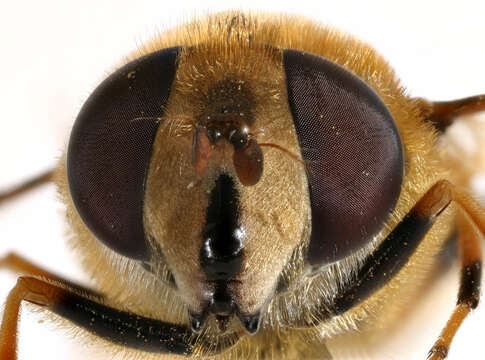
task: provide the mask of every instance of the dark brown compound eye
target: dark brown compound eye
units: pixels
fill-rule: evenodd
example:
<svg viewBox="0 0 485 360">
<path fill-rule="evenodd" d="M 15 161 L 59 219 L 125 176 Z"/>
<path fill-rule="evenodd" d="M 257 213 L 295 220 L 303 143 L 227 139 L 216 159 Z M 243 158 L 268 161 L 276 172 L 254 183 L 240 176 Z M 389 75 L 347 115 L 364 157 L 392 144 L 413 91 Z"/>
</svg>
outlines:
<svg viewBox="0 0 485 360">
<path fill-rule="evenodd" d="M 136 259 L 147 259 L 148 254 L 143 223 L 143 204 L 145 188 L 145 180 L 150 160 L 154 138 L 165 106 L 169 96 L 176 69 L 176 64 L 179 47 L 173 47 L 146 55 L 125 65 L 110 76 L 98 86 L 83 106 L 74 124 L 69 143 L 67 157 L 67 173 L 70 191 L 75 206 L 85 224 L 100 241 L 122 255 Z"/>
<path fill-rule="evenodd" d="M 284 68 L 286 73 L 289 102 L 303 159 L 306 166 L 311 206 L 312 228 L 306 261 L 314 268 L 340 260 L 366 245 L 382 227 L 394 207 L 399 195 L 403 176 L 403 157 L 401 140 L 394 121 L 389 111 L 381 99 L 366 83 L 344 68 L 319 56 L 294 50 L 284 50 Z"/>
</svg>

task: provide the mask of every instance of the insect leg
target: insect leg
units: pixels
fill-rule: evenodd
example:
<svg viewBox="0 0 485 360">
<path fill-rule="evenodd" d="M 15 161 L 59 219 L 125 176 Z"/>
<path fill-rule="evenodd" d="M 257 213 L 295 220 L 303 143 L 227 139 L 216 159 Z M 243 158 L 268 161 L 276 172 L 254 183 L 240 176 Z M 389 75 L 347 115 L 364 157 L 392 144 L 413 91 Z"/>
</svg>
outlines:
<svg viewBox="0 0 485 360">
<path fill-rule="evenodd" d="M 6 269 L 19 274 L 32 276 L 36 276 L 49 279 L 56 280 L 62 280 L 58 276 L 46 270 L 45 270 L 26 259 L 14 253 L 9 253 L 0 259 L 0 269 Z"/>
<path fill-rule="evenodd" d="M 482 270 L 481 263 L 481 248 L 479 242 L 480 236 L 472 222 L 464 214 L 459 214 L 459 245 L 461 253 L 461 276 L 457 304 L 452 314 L 437 340 L 428 354 L 428 358 L 432 360 L 438 360 L 446 358 L 451 342 L 462 322 L 472 309 L 476 308 L 479 302 L 481 277 Z"/>
<path fill-rule="evenodd" d="M 449 101 L 443 101 L 431 102 L 422 98 L 417 100 L 420 102 L 420 106 L 425 116 L 425 120 L 431 122 L 435 128 L 441 132 L 444 132 L 453 122 L 458 116 L 470 114 L 481 111 L 485 111 L 485 94 Z"/>
<path fill-rule="evenodd" d="M 192 352 L 192 342 L 191 331 L 186 327 L 181 325 L 165 323 L 157 320 L 145 318 L 111 308 L 100 303 L 100 299 L 77 294 L 62 287 L 39 279 L 28 277 L 20 277 L 16 285 L 9 294 L 6 302 L 0 332 L 0 360 L 16 360 L 17 328 L 20 304 L 24 300 L 41 306 L 57 314 L 66 318 L 89 331 L 109 341 L 126 346 L 143 350 L 163 353 L 188 354 Z"/>
<path fill-rule="evenodd" d="M 10 190 L 0 194 L 0 204 L 9 200 L 30 190 L 38 186 L 49 182 L 53 180 L 53 176 L 54 170 L 49 170 L 17 186 Z"/>
<path fill-rule="evenodd" d="M 481 234 L 485 234 L 485 209 L 467 193 L 445 180 L 440 180 L 430 188 L 389 235 L 366 260 L 359 270 L 354 282 L 350 283 L 335 298 L 331 308 L 334 314 L 340 314 L 357 305 L 383 286 L 405 265 L 438 216 L 442 213 L 451 201 L 455 201 L 467 215 L 472 223 L 477 227 Z"/>
<path fill-rule="evenodd" d="M 6 269 L 21 275 L 38 277 L 38 278 L 50 280 L 56 283 L 60 283 L 65 285 L 69 288 L 94 296 L 101 297 L 101 294 L 95 291 L 68 280 L 44 269 L 24 258 L 14 253 L 9 253 L 0 259 L 0 269 Z"/>
<path fill-rule="evenodd" d="M 455 201 L 461 208 L 481 234 L 485 234 L 485 209 L 468 194 L 446 180 L 440 180 L 429 189 L 393 230 L 366 259 L 353 281 L 348 283 L 346 287 L 342 288 L 330 304 L 321 304 L 313 311 L 311 321 L 302 320 L 299 326 L 314 326 L 324 320 L 343 313 L 361 303 L 391 280 L 402 268 L 406 264 L 429 230 L 438 216 L 443 212 L 451 201 Z M 469 285 L 469 280 L 463 283 Z M 467 268 L 468 272 L 474 268 Z"/>
<path fill-rule="evenodd" d="M 7 297 L 0 332 L 0 360 L 16 360 L 17 330 L 20 304 L 23 300 L 36 304 L 71 321 L 76 325 L 110 342 L 126 347 L 149 352 L 182 355 L 189 355 L 196 351 L 205 352 L 212 355 L 234 345 L 239 340 L 239 335 L 234 333 L 224 335 L 213 341 L 206 340 L 195 336 L 187 325 L 169 323 L 156 319 L 149 318 L 113 308 L 103 304 L 103 299 L 87 290 L 79 289 L 72 291 L 68 289 L 69 285 L 52 283 L 32 277 L 20 277 L 16 284 Z"/>
<path fill-rule="evenodd" d="M 452 184 L 445 180 L 441 180 L 432 186 L 421 198 L 393 230 L 366 259 L 356 275 L 355 279 L 339 291 L 330 307 L 330 315 L 327 309 L 327 316 L 338 315 L 343 313 L 362 302 L 385 285 L 402 269 L 426 235 L 438 216 L 443 212 L 453 199 Z M 320 309 L 318 319 L 325 316 L 323 309 Z"/>
</svg>

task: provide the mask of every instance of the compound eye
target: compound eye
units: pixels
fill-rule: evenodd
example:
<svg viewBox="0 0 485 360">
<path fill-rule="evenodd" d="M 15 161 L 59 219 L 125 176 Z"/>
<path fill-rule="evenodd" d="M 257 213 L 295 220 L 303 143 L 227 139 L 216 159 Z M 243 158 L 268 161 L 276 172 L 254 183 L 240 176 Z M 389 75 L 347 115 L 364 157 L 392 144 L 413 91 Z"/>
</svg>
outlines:
<svg viewBox="0 0 485 360">
<path fill-rule="evenodd" d="M 155 135 L 161 117 L 169 96 L 176 69 L 176 63 L 179 47 L 174 47 L 149 54 L 131 62 L 116 71 L 98 86 L 83 106 L 75 122 L 70 138 L 67 156 L 67 174 L 71 197 L 82 220 L 98 239 L 106 245 L 122 255 L 136 259 L 146 259 L 148 254 L 143 223 L 143 204 L 145 188 L 145 181 Z"/>
<path fill-rule="evenodd" d="M 294 50 L 284 50 L 284 60 L 289 102 L 302 155 L 306 167 L 311 205 L 312 228 L 306 261 L 314 268 L 340 260 L 366 245 L 382 227 L 394 207 L 399 195 L 403 176 L 403 157 L 401 140 L 393 118 L 380 97 L 362 80 L 344 68 L 322 57 Z"/>
</svg>

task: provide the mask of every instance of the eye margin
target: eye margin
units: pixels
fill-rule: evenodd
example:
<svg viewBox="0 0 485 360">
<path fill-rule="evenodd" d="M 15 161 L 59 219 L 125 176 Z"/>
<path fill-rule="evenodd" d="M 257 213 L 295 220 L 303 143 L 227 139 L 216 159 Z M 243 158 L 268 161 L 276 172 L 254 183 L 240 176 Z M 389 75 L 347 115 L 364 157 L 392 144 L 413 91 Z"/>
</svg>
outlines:
<svg viewBox="0 0 485 360">
<path fill-rule="evenodd" d="M 371 238 L 380 230 L 394 208 L 399 196 L 404 174 L 404 164 L 403 149 L 398 129 L 389 110 L 377 93 L 364 81 L 343 67 L 323 57 L 294 49 L 284 49 L 283 54 L 283 61 L 290 108 L 307 173 L 312 218 L 311 231 L 306 260 L 314 270 L 342 259 L 366 245 Z M 370 197 L 371 205 L 361 201 L 355 209 L 351 196 L 331 196 L 330 180 L 325 171 L 333 172 L 341 186 L 349 175 L 354 175 L 356 168 L 363 161 L 355 156 L 343 156 L 348 163 L 341 166 L 342 157 L 335 158 L 329 149 L 324 149 L 328 140 L 332 140 L 333 146 L 332 151 L 345 145 L 350 154 L 355 154 L 355 135 L 362 135 L 361 131 L 371 129 L 378 141 L 377 145 L 371 141 L 366 148 L 356 152 L 365 155 L 367 165 L 375 164 L 377 158 L 379 166 L 370 167 L 371 171 L 360 174 L 360 195 L 362 199 Z M 328 125 L 323 120 L 336 114 L 348 116 L 348 112 L 361 113 L 357 118 L 365 125 L 373 125 L 368 128 L 352 121 L 336 123 L 352 135 L 346 145 L 335 136 L 329 139 Z M 356 211 L 360 216 L 365 215 L 367 219 L 349 225 L 349 219 L 354 220 Z M 352 193 L 356 191 L 356 181 L 348 183 Z M 367 182 L 362 180 L 362 174 L 373 180 Z M 343 234 L 342 229 L 348 229 L 350 234 Z M 368 176 L 374 171 L 378 176 L 374 177 Z M 344 100 L 334 97 L 337 92 Z M 332 204 L 340 205 L 329 210 Z M 343 176 L 337 173 L 341 170 L 345 172 Z M 321 165 L 330 165 L 327 170 Z"/>
</svg>

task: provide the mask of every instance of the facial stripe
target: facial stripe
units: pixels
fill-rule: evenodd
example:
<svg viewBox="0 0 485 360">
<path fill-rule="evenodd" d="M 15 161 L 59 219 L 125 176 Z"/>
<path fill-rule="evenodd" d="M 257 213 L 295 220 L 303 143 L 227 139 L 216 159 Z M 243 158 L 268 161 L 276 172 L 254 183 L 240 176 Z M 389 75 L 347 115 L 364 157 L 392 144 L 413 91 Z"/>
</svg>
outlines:
<svg viewBox="0 0 485 360">
<path fill-rule="evenodd" d="M 244 231 L 239 224 L 239 205 L 238 194 L 233 180 L 228 174 L 222 174 L 216 179 L 214 187 L 210 194 L 209 205 L 207 211 L 206 223 L 203 236 L 203 243 L 200 254 L 201 265 L 207 276 L 208 280 L 213 281 L 228 280 L 233 279 L 239 273 L 242 263 Z"/>
</svg>

